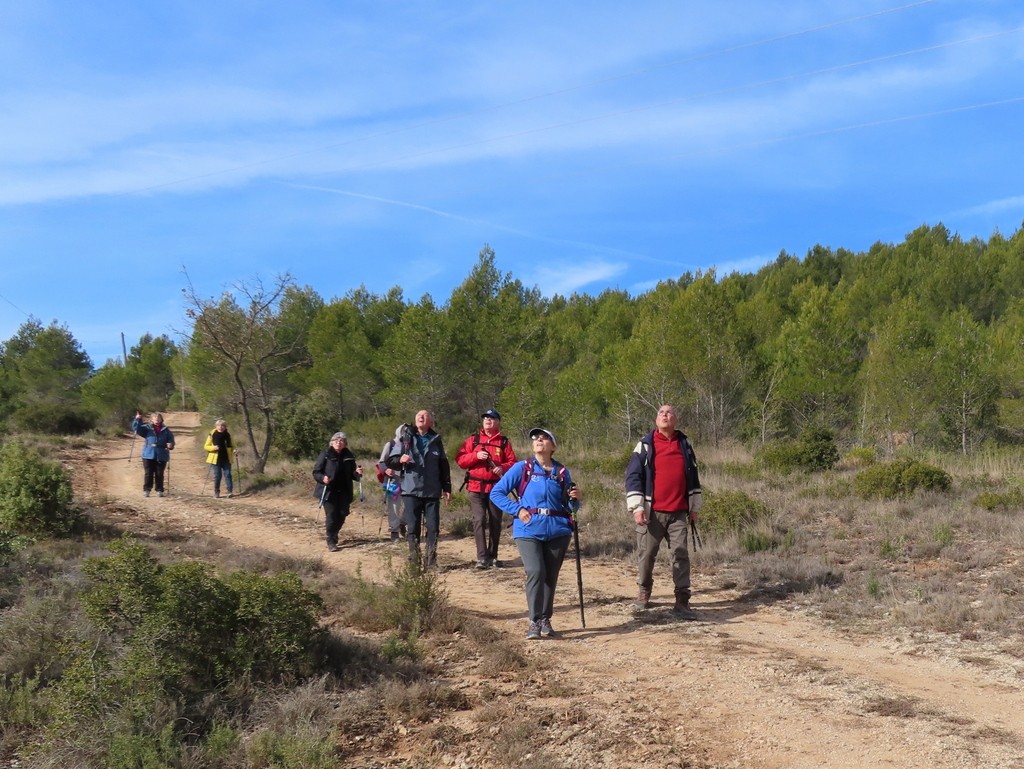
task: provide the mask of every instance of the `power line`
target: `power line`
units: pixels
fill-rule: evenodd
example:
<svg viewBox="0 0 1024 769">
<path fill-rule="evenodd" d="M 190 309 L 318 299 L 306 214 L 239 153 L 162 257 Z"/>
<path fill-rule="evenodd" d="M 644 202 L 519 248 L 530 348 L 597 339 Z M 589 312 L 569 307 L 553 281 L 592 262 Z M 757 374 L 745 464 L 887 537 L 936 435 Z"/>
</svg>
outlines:
<svg viewBox="0 0 1024 769">
<path fill-rule="evenodd" d="M 27 317 L 32 318 L 31 314 L 26 312 L 6 297 L 0 293 L 0 299 L 1 299 L 15 309 Z"/>
</svg>

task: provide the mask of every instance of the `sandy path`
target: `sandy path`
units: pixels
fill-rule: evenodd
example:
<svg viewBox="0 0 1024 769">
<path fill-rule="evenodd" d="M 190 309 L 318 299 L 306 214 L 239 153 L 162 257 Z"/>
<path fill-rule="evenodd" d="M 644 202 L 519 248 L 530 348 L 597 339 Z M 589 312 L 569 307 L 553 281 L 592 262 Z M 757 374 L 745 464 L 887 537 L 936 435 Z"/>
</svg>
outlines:
<svg viewBox="0 0 1024 769">
<path fill-rule="evenodd" d="M 656 574 L 655 607 L 638 618 L 627 606 L 635 588 L 629 563 L 584 560 L 587 629 L 580 627 L 573 563 L 566 561 L 554 623 L 562 639 L 522 645 L 527 654 L 553 655 L 553 680 L 571 682 L 574 702 L 615 735 L 607 750 L 587 757 L 587 766 L 663 766 L 795 768 L 841 767 L 931 769 L 950 767 L 1024 767 L 1024 690 L 1020 665 L 976 644 L 845 634 L 783 603 L 768 606 L 740 603 L 731 591 L 700 590 L 705 581 L 696 573 L 694 605 L 703 618 L 697 623 L 676 622 L 668 613 L 672 595 L 664 574 Z M 141 462 L 128 460 L 130 438 L 90 452 L 75 478 L 79 496 L 100 495 L 137 515 L 156 518 L 175 529 L 216 533 L 239 545 L 302 558 L 323 558 L 327 568 L 381 574 L 384 553 L 403 553 L 377 537 L 381 513 L 377 504 L 356 505 L 343 531 L 341 552 L 326 553 L 313 502 L 244 494 L 231 500 L 200 496 L 205 475 L 195 414 L 166 414 L 177 439 L 168 498 L 141 497 Z M 439 552 L 445 584 L 453 602 L 519 640 L 525 629 L 522 572 L 518 566 L 486 572 L 475 571 L 470 539 L 443 539 Z M 501 558 L 519 564 L 513 544 L 503 541 Z M 472 720 L 461 714 L 462 727 L 472 728 Z"/>
</svg>

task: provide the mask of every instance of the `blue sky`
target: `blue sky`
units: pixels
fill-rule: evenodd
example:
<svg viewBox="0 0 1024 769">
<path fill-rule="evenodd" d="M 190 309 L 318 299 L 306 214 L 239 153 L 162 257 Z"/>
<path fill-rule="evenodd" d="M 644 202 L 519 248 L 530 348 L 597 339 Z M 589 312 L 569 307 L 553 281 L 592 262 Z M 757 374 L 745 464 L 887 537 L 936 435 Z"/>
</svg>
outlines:
<svg viewBox="0 0 1024 769">
<path fill-rule="evenodd" d="M 942 223 L 965 238 L 1014 233 L 1024 220 L 1024 5 L 1012 0 L 639 2 L 347 2 L 37 0 L 0 3 L 0 340 L 8 340 L 29 317 L 66 324 L 97 366 L 120 354 L 120 339 L 186 331 L 182 293 L 186 269 L 199 294 L 214 298 L 237 281 L 286 273 L 330 300 L 361 284 L 379 294 L 398 284 L 413 302 L 427 292 L 444 301 L 490 243 L 500 268 L 548 295 L 619 288 L 638 294 L 689 270 L 753 271 L 785 250 L 800 257 L 816 244 L 862 251 L 878 241 L 899 242 L 918 225 Z"/>
</svg>

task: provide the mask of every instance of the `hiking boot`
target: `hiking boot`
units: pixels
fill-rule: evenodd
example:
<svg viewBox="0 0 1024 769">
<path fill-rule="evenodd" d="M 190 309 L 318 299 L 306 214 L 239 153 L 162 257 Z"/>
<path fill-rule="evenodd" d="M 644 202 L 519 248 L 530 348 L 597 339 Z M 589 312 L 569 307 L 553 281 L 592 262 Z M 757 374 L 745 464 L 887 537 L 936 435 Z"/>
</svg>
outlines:
<svg viewBox="0 0 1024 769">
<path fill-rule="evenodd" d="M 151 492 L 149 491 L 144 491 L 143 493 L 144 497 L 150 497 Z"/>
<path fill-rule="evenodd" d="M 339 546 L 337 542 L 333 541 L 327 541 L 327 550 L 331 552 L 335 552 L 339 551 Z"/>
<path fill-rule="evenodd" d="M 552 627 L 551 623 L 549 619 L 544 618 L 539 621 L 539 632 L 542 637 L 554 637 L 556 634 Z"/>
<path fill-rule="evenodd" d="M 697 612 L 690 608 L 688 601 L 678 601 L 677 599 L 671 611 L 675 617 L 686 620 L 696 620 L 699 618 Z"/>
<path fill-rule="evenodd" d="M 399 534 L 396 532 L 390 532 L 390 540 L 392 544 L 397 544 L 400 540 Z"/>
<path fill-rule="evenodd" d="M 215 500 L 216 499 L 220 498 L 220 494 L 216 492 L 215 492 L 213 496 L 214 496 Z"/>
<path fill-rule="evenodd" d="M 640 610 L 649 608 L 650 602 L 651 591 L 641 587 L 636 598 L 631 604 L 632 608 Z"/>
<path fill-rule="evenodd" d="M 233 497 L 233 493 L 232 492 L 228 492 L 226 496 L 227 496 L 229 499 Z"/>
<path fill-rule="evenodd" d="M 476 561 L 475 568 L 479 570 L 486 570 L 489 566 L 487 559 L 480 559 Z"/>
<path fill-rule="evenodd" d="M 528 626 L 528 629 L 526 635 L 527 640 L 537 640 L 541 638 L 541 627 L 539 623 L 531 621 Z"/>
<path fill-rule="evenodd" d="M 497 559 L 493 559 L 490 563 L 490 566 L 495 569 L 503 568 L 503 563 Z"/>
<path fill-rule="evenodd" d="M 159 491 L 158 493 L 157 491 L 157 496 L 162 498 L 163 497 L 165 496 L 165 492 L 161 491 Z"/>
</svg>

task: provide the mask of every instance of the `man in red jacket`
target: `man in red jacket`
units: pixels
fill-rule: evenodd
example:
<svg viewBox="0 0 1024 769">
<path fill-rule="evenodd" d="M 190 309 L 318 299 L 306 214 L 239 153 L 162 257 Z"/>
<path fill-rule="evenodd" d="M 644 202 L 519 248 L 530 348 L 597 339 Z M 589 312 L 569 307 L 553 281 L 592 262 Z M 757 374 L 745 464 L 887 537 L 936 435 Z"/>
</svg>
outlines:
<svg viewBox="0 0 1024 769">
<path fill-rule="evenodd" d="M 517 460 L 514 450 L 508 438 L 501 434 L 501 417 L 493 408 L 482 413 L 482 428 L 467 438 L 456 454 L 456 463 L 467 472 L 464 484 L 468 489 L 473 519 L 473 528 L 477 554 L 476 568 L 501 567 L 497 558 L 502 522 L 502 511 L 489 499 L 489 493 L 494 485 Z"/>
</svg>

